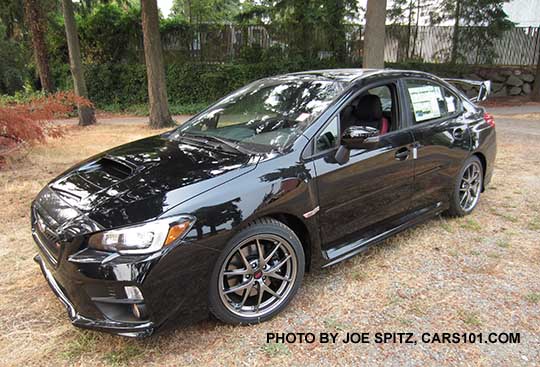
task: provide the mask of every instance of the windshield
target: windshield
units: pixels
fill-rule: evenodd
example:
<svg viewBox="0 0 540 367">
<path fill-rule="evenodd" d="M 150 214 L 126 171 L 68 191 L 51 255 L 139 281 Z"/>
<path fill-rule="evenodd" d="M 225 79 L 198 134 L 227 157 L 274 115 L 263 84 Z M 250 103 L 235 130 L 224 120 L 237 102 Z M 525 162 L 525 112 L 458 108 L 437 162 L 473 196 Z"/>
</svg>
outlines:
<svg viewBox="0 0 540 367">
<path fill-rule="evenodd" d="M 312 76 L 288 76 L 284 77 L 266 79 L 255 82 L 229 95 L 192 120 L 180 127 L 179 131 L 181 136 L 200 136 L 232 142 L 247 149 L 258 151 L 280 150 L 291 142 L 316 118 L 320 115 L 345 87 L 346 83 L 325 79 L 317 79 Z"/>
</svg>

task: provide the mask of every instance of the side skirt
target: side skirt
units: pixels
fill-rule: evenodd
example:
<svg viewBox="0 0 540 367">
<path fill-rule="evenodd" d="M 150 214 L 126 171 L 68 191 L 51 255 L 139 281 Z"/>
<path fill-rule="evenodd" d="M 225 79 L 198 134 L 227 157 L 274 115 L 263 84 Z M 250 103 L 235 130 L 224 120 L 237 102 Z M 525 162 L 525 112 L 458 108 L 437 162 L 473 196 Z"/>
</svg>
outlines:
<svg viewBox="0 0 540 367">
<path fill-rule="evenodd" d="M 444 212 L 447 208 L 443 206 L 441 202 L 433 206 L 421 209 L 400 217 L 392 221 L 381 230 L 370 232 L 364 237 L 360 239 L 338 247 L 329 249 L 323 252 L 323 256 L 329 260 L 323 265 L 322 268 L 329 267 L 365 251 L 374 245 L 396 234 L 421 223 L 431 218 Z"/>
</svg>

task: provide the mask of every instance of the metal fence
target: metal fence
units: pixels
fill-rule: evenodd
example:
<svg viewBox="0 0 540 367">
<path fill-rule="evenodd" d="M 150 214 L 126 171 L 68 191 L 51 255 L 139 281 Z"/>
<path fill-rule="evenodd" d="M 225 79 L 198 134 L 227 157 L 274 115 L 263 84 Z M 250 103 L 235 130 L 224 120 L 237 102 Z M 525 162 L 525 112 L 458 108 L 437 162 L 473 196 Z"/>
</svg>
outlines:
<svg viewBox="0 0 540 367">
<path fill-rule="evenodd" d="M 466 64 L 521 65 L 535 65 L 538 61 L 538 50 L 540 46 L 540 27 L 516 27 L 503 33 L 501 38 L 490 38 L 485 33 L 485 28 L 476 27 L 460 28 L 461 34 L 467 35 L 460 38 L 460 42 L 457 46 L 458 57 L 456 62 Z M 397 26 L 387 26 L 385 50 L 385 61 L 392 62 L 400 62 L 412 59 L 424 62 L 442 63 L 450 61 L 453 38 L 453 27 L 447 26 L 421 26 L 417 27 Z"/>
<path fill-rule="evenodd" d="M 262 50 L 272 49 L 281 51 L 284 57 L 290 54 L 296 31 L 285 29 L 276 25 L 256 25 L 244 26 L 232 24 L 219 25 L 203 24 L 199 26 L 168 31 L 162 33 L 165 55 L 169 59 L 197 60 L 207 62 L 220 62 L 233 61 L 239 58 L 246 46 L 257 47 Z M 499 38 L 480 37 L 484 29 L 477 27 L 461 27 L 460 32 L 471 36 L 461 41 L 457 48 L 460 57 L 455 61 L 464 64 L 521 65 L 535 65 L 538 61 L 538 50 L 540 46 L 540 27 L 516 27 L 506 32 Z M 386 31 L 385 62 L 401 62 L 412 60 L 420 62 L 445 63 L 450 61 L 453 35 L 453 28 L 449 26 L 422 26 L 388 25 Z M 314 28 L 309 41 L 313 56 L 321 59 L 335 57 L 335 39 L 323 29 Z M 362 54 L 363 35 L 361 25 L 347 25 L 343 47 L 348 61 L 358 61 Z"/>
<path fill-rule="evenodd" d="M 271 48 L 278 50 L 284 55 L 289 55 L 293 50 L 294 42 L 298 43 L 298 33 L 279 25 L 252 25 L 246 26 L 231 24 L 220 25 L 210 24 L 203 24 L 193 27 L 162 32 L 163 49 L 168 58 L 176 58 L 216 62 L 232 61 L 242 56 L 245 49 L 257 47 L 262 50 L 267 50 Z M 321 59 L 334 57 L 332 36 L 323 29 L 315 27 L 310 34 L 309 45 L 313 55 Z M 354 60 L 359 58 L 361 47 L 361 26 L 355 25 L 347 25 L 345 34 L 344 47 L 347 59 Z"/>
</svg>

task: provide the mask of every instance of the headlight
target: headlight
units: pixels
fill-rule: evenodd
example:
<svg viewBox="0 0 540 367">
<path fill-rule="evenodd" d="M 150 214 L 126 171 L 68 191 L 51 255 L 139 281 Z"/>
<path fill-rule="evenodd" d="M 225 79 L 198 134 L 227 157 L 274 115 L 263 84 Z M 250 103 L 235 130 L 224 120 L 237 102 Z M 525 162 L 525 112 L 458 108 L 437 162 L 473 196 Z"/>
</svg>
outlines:
<svg viewBox="0 0 540 367">
<path fill-rule="evenodd" d="M 100 250 L 118 252 L 122 254 L 137 254 L 154 252 L 159 250 L 163 247 L 171 244 L 187 233 L 195 221 L 195 218 L 188 216 L 162 219 L 147 223 L 98 233 L 93 235 L 89 238 L 89 247 Z"/>
</svg>

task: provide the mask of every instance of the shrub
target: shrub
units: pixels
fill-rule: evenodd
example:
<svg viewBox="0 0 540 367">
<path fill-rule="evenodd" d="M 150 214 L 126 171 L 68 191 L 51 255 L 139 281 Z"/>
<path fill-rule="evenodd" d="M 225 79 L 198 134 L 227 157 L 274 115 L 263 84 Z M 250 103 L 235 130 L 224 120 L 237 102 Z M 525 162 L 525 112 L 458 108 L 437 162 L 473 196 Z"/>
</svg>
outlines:
<svg viewBox="0 0 540 367">
<path fill-rule="evenodd" d="M 86 16 L 79 16 L 78 21 L 78 29 L 81 42 L 81 47 L 84 51 L 85 60 L 89 62 L 117 62 L 136 59 L 136 51 L 142 36 L 142 30 L 140 26 L 140 9 L 134 7 L 127 10 L 122 9 L 117 5 L 113 3 L 97 5 L 90 15 Z"/>
<path fill-rule="evenodd" d="M 319 69 L 356 67 L 360 66 L 352 63 L 338 63 L 334 60 L 275 59 L 277 60 L 254 63 L 221 63 L 217 64 L 178 62 L 166 64 L 166 77 L 168 97 L 171 106 L 185 106 L 209 104 L 232 91 L 252 81 L 265 77 L 297 71 Z M 100 64 L 90 64 L 85 66 L 86 80 L 90 98 L 99 108 L 115 106 L 115 109 L 125 110 L 131 106 L 147 104 L 147 86 L 145 65 L 138 63 L 104 63 Z M 441 76 L 459 76 L 472 72 L 472 68 L 463 65 L 431 64 L 413 62 L 386 64 L 388 68 L 422 70 Z M 60 89 L 67 90 L 71 89 L 72 84 L 69 67 L 55 68 L 56 84 Z M 279 48 L 274 50 L 279 54 Z"/>
<path fill-rule="evenodd" d="M 332 60 L 311 60 L 307 61 L 297 60 L 275 61 L 250 64 L 229 63 L 225 64 L 184 63 L 171 63 L 166 66 L 166 76 L 168 97 L 171 105 L 179 105 L 208 104 L 238 88 L 254 80 L 274 75 L 303 70 L 342 67 L 350 67 L 355 65 L 338 65 Z M 146 69 L 144 64 L 108 63 L 86 65 L 85 69 L 89 98 L 100 108 L 113 105 L 123 108 L 134 105 L 147 103 Z M 61 89 L 71 89 L 72 82 L 68 67 L 55 69 L 56 85 Z"/>
<path fill-rule="evenodd" d="M 97 4 L 89 14 L 76 14 L 77 20 L 78 33 L 83 61 L 87 63 L 124 62 L 134 62 L 138 60 L 138 48 L 142 39 L 142 29 L 140 25 L 140 9 L 135 7 L 124 10 L 114 3 L 110 2 L 105 4 Z M 56 66 L 69 63 L 67 43 L 65 32 L 64 20 L 61 14 L 55 13 L 49 20 L 49 30 L 47 34 L 51 63 Z"/>
<path fill-rule="evenodd" d="M 469 65 L 458 64 L 440 63 L 429 63 L 419 62 L 409 61 L 411 62 L 395 63 L 385 63 L 385 67 L 390 68 L 396 69 L 413 70 L 417 70 L 426 72 L 434 74 L 440 77 L 459 77 L 468 74 L 472 73 L 474 71 L 474 67 Z"/>
<path fill-rule="evenodd" d="M 80 105 L 91 106 L 91 103 L 85 99 L 68 92 L 60 92 L 52 95 L 33 97 L 24 102 L 7 102 L 4 100 L 0 105 L 0 163 L 4 162 L 4 157 L 10 152 L 16 148 L 24 144 L 43 143 L 47 137 L 57 138 L 63 135 L 63 127 L 52 124 L 52 120 L 65 115 L 74 110 L 75 105 Z"/>
</svg>

